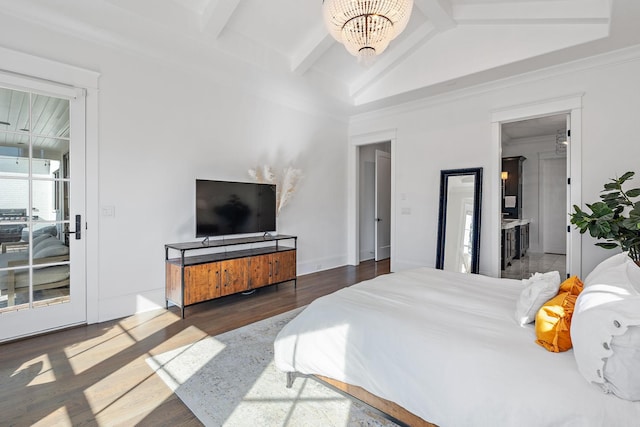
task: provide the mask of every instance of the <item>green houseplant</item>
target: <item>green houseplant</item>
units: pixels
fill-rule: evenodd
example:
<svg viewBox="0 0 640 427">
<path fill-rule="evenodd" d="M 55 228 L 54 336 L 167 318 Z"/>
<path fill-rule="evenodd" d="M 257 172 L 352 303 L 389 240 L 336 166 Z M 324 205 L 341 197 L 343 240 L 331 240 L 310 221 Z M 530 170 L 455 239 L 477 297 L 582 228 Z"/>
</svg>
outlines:
<svg viewBox="0 0 640 427">
<path fill-rule="evenodd" d="M 640 201 L 633 201 L 640 196 L 640 188 L 635 188 L 625 191 L 622 186 L 634 176 L 635 172 L 627 172 L 618 178 L 612 179 L 606 184 L 599 197 L 603 200 L 592 204 L 585 204 L 591 213 L 585 212 L 574 204 L 574 213 L 570 214 L 572 224 L 576 226 L 582 235 L 588 230 L 591 236 L 598 239 L 605 239 L 607 242 L 600 242 L 595 245 L 608 249 L 619 247 L 624 251 L 640 266 Z"/>
</svg>

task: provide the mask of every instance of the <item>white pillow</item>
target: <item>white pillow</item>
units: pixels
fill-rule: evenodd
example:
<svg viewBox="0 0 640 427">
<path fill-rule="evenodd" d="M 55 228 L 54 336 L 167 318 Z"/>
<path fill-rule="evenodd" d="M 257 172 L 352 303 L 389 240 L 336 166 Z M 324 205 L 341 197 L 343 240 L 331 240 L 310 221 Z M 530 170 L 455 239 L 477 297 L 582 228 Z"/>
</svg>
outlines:
<svg viewBox="0 0 640 427">
<path fill-rule="evenodd" d="M 610 264 L 608 268 L 601 269 L 587 288 L 578 297 L 572 319 L 571 332 L 574 354 L 580 373 L 590 382 L 597 384 L 607 393 L 612 393 L 623 399 L 640 402 L 640 325 L 640 294 L 637 289 L 639 284 L 633 282 L 640 278 L 640 268 L 625 254 L 624 264 Z"/>
<path fill-rule="evenodd" d="M 537 313 L 544 303 L 557 295 L 561 281 L 560 276 L 558 271 L 543 273 L 536 273 L 529 279 L 523 279 L 522 281 L 525 286 L 521 293 L 516 305 L 515 317 L 517 322 L 522 326 L 534 321 Z"/>
<path fill-rule="evenodd" d="M 51 235 L 47 234 L 37 235 L 33 240 L 33 243 L 34 247 L 39 243 L 44 240 L 49 238 L 52 237 Z"/>
<path fill-rule="evenodd" d="M 612 337 L 610 346 L 614 354 L 607 359 L 604 368 L 604 377 L 615 395 L 627 400 L 636 401 L 640 400 L 640 326 L 635 325 L 628 327 L 627 331 L 622 335 Z"/>
<path fill-rule="evenodd" d="M 33 257 L 34 259 L 38 259 L 42 258 L 60 256 L 69 254 L 69 248 L 61 243 L 55 245 L 51 245 L 41 248 L 34 252 Z"/>
<path fill-rule="evenodd" d="M 50 246 L 56 245 L 60 245 L 63 243 L 55 237 L 49 236 L 48 237 L 40 241 L 36 244 L 33 247 L 34 254 L 36 252 L 37 252 L 43 248 Z"/>
<path fill-rule="evenodd" d="M 612 268 L 623 265 L 628 258 L 628 254 L 626 252 L 622 252 L 607 258 L 595 267 L 590 274 L 588 274 L 584 281 L 584 287 L 587 287 L 594 283 L 602 282 L 602 277 L 604 274 L 604 279 L 606 283 L 611 283 L 612 278 L 610 277 Z"/>
</svg>

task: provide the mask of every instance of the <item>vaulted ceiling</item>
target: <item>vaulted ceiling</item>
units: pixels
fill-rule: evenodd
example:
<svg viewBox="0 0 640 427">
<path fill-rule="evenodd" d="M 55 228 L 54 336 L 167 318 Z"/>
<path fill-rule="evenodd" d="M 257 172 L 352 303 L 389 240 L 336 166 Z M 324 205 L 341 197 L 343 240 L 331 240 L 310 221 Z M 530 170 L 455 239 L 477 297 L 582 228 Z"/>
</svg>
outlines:
<svg viewBox="0 0 640 427">
<path fill-rule="evenodd" d="M 640 18 L 640 0 L 415 0 L 412 15 L 407 28 L 369 68 L 365 68 L 328 34 L 322 20 L 322 0 L 0 0 L 0 13 L 45 26 L 56 31 L 157 58 L 161 58 L 204 70 L 210 69 L 212 76 L 234 75 L 248 85 L 277 87 L 284 97 L 300 96 L 320 98 L 325 106 L 340 106 L 344 111 L 357 112 L 454 90 L 640 43 L 640 32 L 637 23 Z"/>
</svg>

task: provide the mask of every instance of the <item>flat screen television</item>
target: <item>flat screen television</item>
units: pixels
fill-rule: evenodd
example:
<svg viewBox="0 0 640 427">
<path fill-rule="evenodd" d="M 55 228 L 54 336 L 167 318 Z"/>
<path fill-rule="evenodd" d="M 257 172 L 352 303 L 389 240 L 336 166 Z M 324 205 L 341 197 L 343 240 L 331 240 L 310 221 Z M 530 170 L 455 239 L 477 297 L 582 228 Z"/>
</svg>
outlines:
<svg viewBox="0 0 640 427">
<path fill-rule="evenodd" d="M 196 179 L 196 237 L 208 237 L 239 234 L 245 234 L 276 231 L 276 186 L 272 184 L 204 180 Z"/>
</svg>

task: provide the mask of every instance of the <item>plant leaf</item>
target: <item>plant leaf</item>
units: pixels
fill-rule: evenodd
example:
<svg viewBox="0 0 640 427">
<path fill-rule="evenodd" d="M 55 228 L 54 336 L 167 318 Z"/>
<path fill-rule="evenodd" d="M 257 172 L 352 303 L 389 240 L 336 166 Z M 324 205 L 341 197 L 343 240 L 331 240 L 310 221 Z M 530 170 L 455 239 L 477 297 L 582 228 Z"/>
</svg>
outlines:
<svg viewBox="0 0 640 427">
<path fill-rule="evenodd" d="M 617 180 L 622 184 L 622 183 L 632 178 L 635 174 L 635 172 L 629 171 L 624 174 Z"/>
<path fill-rule="evenodd" d="M 613 219 L 614 212 L 606 203 L 602 202 L 597 202 L 589 206 L 593 213 L 593 216 L 600 219 L 604 219 L 608 220 Z"/>
<path fill-rule="evenodd" d="M 621 187 L 620 186 L 617 182 L 612 182 L 614 183 L 607 183 L 604 185 L 604 189 L 606 189 L 602 191 L 611 190 L 617 190 Z"/>
<path fill-rule="evenodd" d="M 635 189 L 628 190 L 626 193 L 627 197 L 632 198 L 640 196 L 640 188 L 633 188 Z"/>
<path fill-rule="evenodd" d="M 594 245 L 607 249 L 613 249 L 619 246 L 618 244 L 614 243 L 597 243 Z"/>
<path fill-rule="evenodd" d="M 599 197 L 602 197 L 600 198 L 606 201 L 609 200 L 615 200 L 619 198 L 621 198 L 621 192 L 619 191 L 616 191 L 604 194 L 603 194 Z"/>
</svg>

